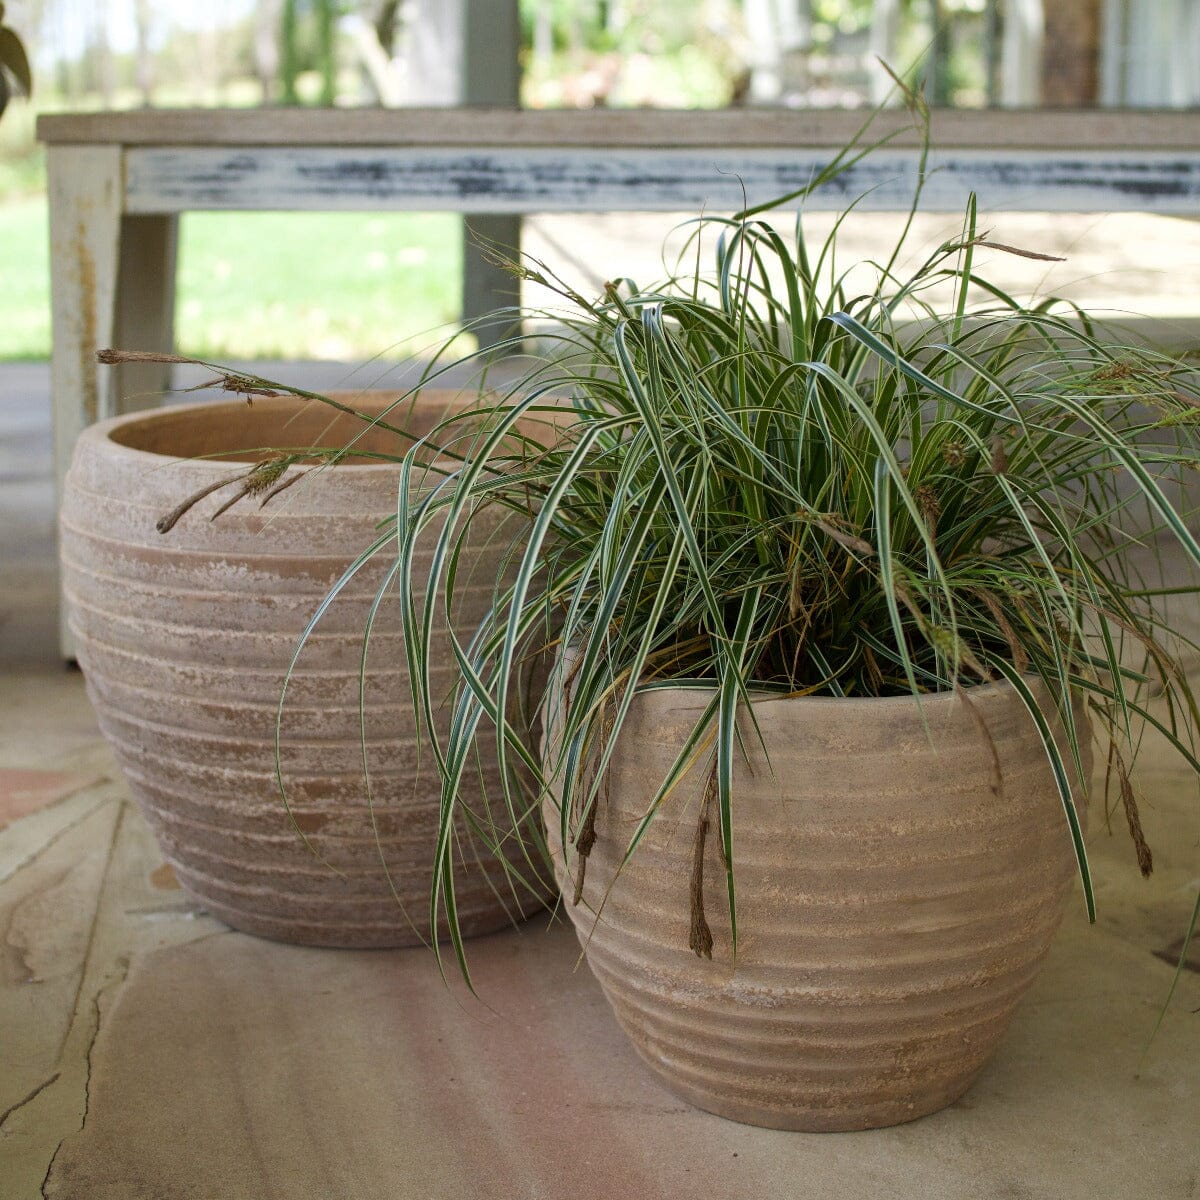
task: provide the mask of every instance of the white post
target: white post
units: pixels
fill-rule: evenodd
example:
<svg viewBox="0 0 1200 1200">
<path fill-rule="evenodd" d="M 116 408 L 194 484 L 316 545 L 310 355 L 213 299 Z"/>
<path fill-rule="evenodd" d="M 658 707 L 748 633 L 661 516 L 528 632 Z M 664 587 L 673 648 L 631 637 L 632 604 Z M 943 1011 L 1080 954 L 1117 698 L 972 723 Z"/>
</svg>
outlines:
<svg viewBox="0 0 1200 1200">
<path fill-rule="evenodd" d="M 460 104 L 519 107 L 520 66 L 519 62 L 520 34 L 518 0 L 466 0 L 462 32 L 462 73 L 458 97 Z M 465 322 L 519 302 L 519 282 L 508 272 L 491 261 L 476 248 L 479 241 L 501 247 L 514 257 L 520 253 L 521 219 L 519 215 L 478 214 L 464 224 L 462 308 Z M 503 326 L 478 328 L 475 332 L 482 346 L 496 342 L 509 331 Z"/>
<path fill-rule="evenodd" d="M 405 90 L 406 103 L 419 106 L 453 105 L 461 101 L 461 83 L 463 76 L 464 0 L 413 0 L 404 28 Z"/>
<path fill-rule="evenodd" d="M 744 0 L 744 20 L 749 47 L 750 73 L 749 99 L 751 104 L 770 104 L 777 101 L 782 92 L 782 52 L 775 0 Z"/>
<path fill-rule="evenodd" d="M 1043 0 L 1007 0 L 1002 38 L 1000 99 L 1003 106 L 1030 107 L 1039 104 L 1041 93 L 1041 78 L 1044 37 L 1044 17 Z"/>
<path fill-rule="evenodd" d="M 869 35 L 869 60 L 867 65 L 870 81 L 872 106 L 883 104 L 890 96 L 894 103 L 899 103 L 899 96 L 893 94 L 895 83 L 886 70 L 881 66 L 881 61 L 899 72 L 901 66 L 896 59 L 901 9 L 900 0 L 875 0 Z"/>
<path fill-rule="evenodd" d="M 1100 60 L 1100 89 L 1099 102 L 1105 106 L 1115 107 L 1123 104 L 1126 90 L 1127 33 L 1129 0 L 1105 0 L 1102 15 L 1102 40 Z"/>
</svg>

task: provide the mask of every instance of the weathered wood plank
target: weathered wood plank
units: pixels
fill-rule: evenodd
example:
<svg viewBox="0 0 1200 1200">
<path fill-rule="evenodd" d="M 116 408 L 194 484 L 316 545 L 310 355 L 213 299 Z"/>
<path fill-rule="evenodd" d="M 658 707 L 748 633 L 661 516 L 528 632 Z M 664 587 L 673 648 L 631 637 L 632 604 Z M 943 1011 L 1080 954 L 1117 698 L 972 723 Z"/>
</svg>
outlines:
<svg viewBox="0 0 1200 1200">
<path fill-rule="evenodd" d="M 191 209 L 322 210 L 402 209 L 476 212 L 729 211 L 801 189 L 830 161 L 827 154 L 812 151 L 618 150 L 606 146 L 570 152 L 536 148 L 500 152 L 482 145 L 461 150 L 336 148 L 132 149 L 126 154 L 126 205 L 129 212 L 150 213 Z M 1163 155 L 1130 152 L 956 152 L 934 154 L 923 202 L 926 211 L 960 211 L 973 189 L 987 209 L 1014 211 L 1108 211 L 1119 209 L 1164 213 L 1195 212 L 1200 206 L 1200 148 Z M 840 208 L 860 194 L 862 210 L 889 211 L 908 207 L 918 172 L 915 152 L 880 151 L 850 168 L 807 202 L 811 209 Z"/>
<path fill-rule="evenodd" d="M 48 158 L 50 240 L 52 281 L 52 330 L 56 352 L 52 366 L 56 469 L 61 480 L 75 439 L 83 424 L 74 418 L 81 407 L 88 423 L 109 415 L 108 374 L 96 366 L 95 350 L 111 338 L 114 320 L 114 297 L 124 185 L 121 152 L 114 146 L 52 146 Z"/>
<path fill-rule="evenodd" d="M 620 147 L 840 147 L 865 121 L 867 112 L 838 110 L 523 110 L 486 108 L 390 109 L 333 109 L 184 110 L 45 115 L 38 119 L 38 138 L 51 143 L 107 143 L 128 145 L 257 146 L 505 146 Z M 943 148 L 1195 149 L 1200 142 L 1200 114 L 1194 110 L 939 110 L 932 117 L 933 144 Z M 902 111 L 881 114 L 872 130 L 876 137 L 893 130 L 903 131 L 897 145 L 916 145 L 911 119 Z"/>
<path fill-rule="evenodd" d="M 56 146 L 48 150 L 48 172 L 53 353 L 51 367 L 52 406 L 56 489 L 59 495 L 77 436 L 89 424 L 111 414 L 112 379 L 96 364 L 96 349 L 112 344 L 115 314 L 115 293 L 124 189 L 121 150 L 115 146 Z M 60 609 L 60 643 L 64 658 L 73 657 L 71 638 Z"/>
</svg>

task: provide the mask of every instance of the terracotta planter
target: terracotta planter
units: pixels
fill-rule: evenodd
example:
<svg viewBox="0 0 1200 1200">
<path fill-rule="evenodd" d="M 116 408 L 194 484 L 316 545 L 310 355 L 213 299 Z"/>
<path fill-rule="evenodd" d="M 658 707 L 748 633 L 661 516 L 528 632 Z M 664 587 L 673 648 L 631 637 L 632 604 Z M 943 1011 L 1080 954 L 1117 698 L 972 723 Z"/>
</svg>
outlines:
<svg viewBox="0 0 1200 1200">
<path fill-rule="evenodd" d="M 67 479 L 61 522 L 62 559 L 70 624 L 99 723 L 182 886 L 222 921 L 248 932 L 314 945 L 401 946 L 429 937 L 428 893 L 439 802 L 437 773 L 427 748 L 419 759 L 396 602 L 381 607 L 369 644 L 366 733 L 372 797 L 365 787 L 359 717 L 359 666 L 365 626 L 383 564 L 358 576 L 323 616 L 290 681 L 282 722 L 281 769 L 295 821 L 286 812 L 275 777 L 275 720 L 285 673 L 302 631 L 334 580 L 376 536 L 376 524 L 396 508 L 397 470 L 391 465 L 340 465 L 318 471 L 265 504 L 247 497 L 213 522 L 209 517 L 236 489 L 226 488 L 201 501 L 163 536 L 154 523 L 189 494 L 230 475 L 249 447 L 341 445 L 362 434 L 363 425 L 318 403 L 282 398 L 159 409 L 97 424 L 82 434 Z M 457 900 L 465 931 L 473 935 L 498 928 L 537 904 L 528 895 L 514 896 L 500 865 L 475 853 L 471 837 L 463 831 Z M 477 620 L 490 601 L 504 542 L 500 539 L 477 550 L 464 624 Z M 411 429 L 427 428 L 459 400 L 446 393 L 426 398 L 402 420 Z M 401 441 L 378 430 L 359 447 L 396 453 Z M 482 811 L 478 785 L 468 801 Z M 361 409 L 382 403 L 353 397 Z M 483 775 L 497 769 L 484 755 Z"/>
<path fill-rule="evenodd" d="M 613 877 L 634 830 L 705 701 L 697 692 L 655 691 L 636 699 L 600 800 L 581 904 L 568 907 L 593 971 L 639 1054 L 677 1094 L 711 1112 L 756 1125 L 810 1131 L 863 1129 L 903 1122 L 935 1111 L 961 1096 L 988 1061 L 1054 936 L 1076 871 L 1065 817 L 1034 727 L 1011 688 L 974 690 L 975 715 L 985 722 L 1003 770 L 998 784 L 992 750 L 962 701 L 943 695 L 925 700 L 928 740 L 911 700 L 767 699 L 754 706 L 771 761 L 766 763 L 747 720 L 745 739 L 753 760 L 735 773 L 733 843 L 739 930 L 736 960 L 731 950 L 725 877 L 715 823 L 705 844 L 703 905 L 715 941 L 710 962 L 689 951 L 691 873 L 707 766 L 696 766 L 661 809 L 627 867 Z M 555 812 L 547 822 L 560 879 L 564 874 Z"/>
</svg>

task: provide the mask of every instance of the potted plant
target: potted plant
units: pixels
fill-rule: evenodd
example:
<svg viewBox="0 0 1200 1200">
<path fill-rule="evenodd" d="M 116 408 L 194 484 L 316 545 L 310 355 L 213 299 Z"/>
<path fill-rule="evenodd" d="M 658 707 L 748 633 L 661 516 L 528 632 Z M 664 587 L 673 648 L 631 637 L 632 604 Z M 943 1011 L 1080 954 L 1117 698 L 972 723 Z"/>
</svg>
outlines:
<svg viewBox="0 0 1200 1200">
<path fill-rule="evenodd" d="M 443 788 L 429 911 L 445 917 L 460 965 L 453 832 L 461 788 L 481 747 L 493 749 L 511 813 L 541 804 L 564 905 L 617 1016 L 642 1056 L 681 1096 L 735 1119 L 795 1129 L 858 1129 L 912 1119 L 953 1101 L 983 1068 L 1052 939 L 1074 876 L 1094 911 L 1084 837 L 1093 734 L 1099 736 L 1142 870 L 1151 869 L 1128 774 L 1142 725 L 1153 725 L 1193 767 L 1197 708 L 1151 582 L 1141 579 L 1140 545 L 1162 530 L 1200 564 L 1182 490 L 1198 461 L 1200 393 L 1195 372 L 1157 354 L 1107 344 L 1085 315 L 1050 302 L 1023 305 L 976 272 L 981 249 L 1022 254 L 982 233 L 971 201 L 961 234 L 902 272 L 900 242 L 886 262 L 839 271 L 835 235 L 810 249 L 801 218 L 790 241 L 761 216 L 774 203 L 696 222 L 676 276 L 650 289 L 619 278 L 590 300 L 532 263 L 517 270 L 559 291 L 569 311 L 552 313 L 548 352 L 486 414 L 468 453 L 430 478 L 429 449 L 458 436 L 452 415 L 404 457 L 393 538 L 382 546 L 400 598 L 412 700 L 431 737 Z M 448 622 L 463 596 L 456 567 L 478 523 L 498 509 L 523 521 L 513 572 L 469 636 Z M 539 756 L 506 716 L 526 657 L 551 646 L 558 657 L 541 703 L 545 734 Z M 509 435 L 519 421 L 554 411 L 557 434 L 513 457 Z M 449 638 L 455 665 L 449 717 L 434 647 Z M 823 186 L 864 149 L 852 145 L 811 186 Z"/>
<path fill-rule="evenodd" d="M 59 540 L 69 621 L 99 723 L 177 879 L 206 910 L 238 929 L 282 940 L 326 946 L 397 946 L 430 940 L 439 926 L 424 921 L 432 868 L 427 846 L 439 824 L 442 794 L 436 766 L 411 715 L 399 609 L 387 601 L 384 561 L 363 557 L 396 507 L 400 459 L 415 439 L 474 404 L 474 395 L 426 388 L 418 399 L 379 392 L 326 397 L 338 412 L 243 375 L 220 372 L 215 381 L 238 399 L 167 407 L 117 417 L 89 427 L 79 439 L 65 483 Z M 484 750 L 457 796 L 452 845 L 462 876 L 453 920 L 471 934 L 498 929 L 544 904 L 547 889 L 530 865 L 524 822 L 509 821 L 493 755 Z M 483 618 L 506 563 L 503 524 L 492 521 L 457 563 L 462 596 L 457 618 L 469 626 Z M 109 352 L 109 361 L 149 357 Z"/>
<path fill-rule="evenodd" d="M 980 251 L 1013 252 L 979 230 L 972 200 L 961 234 L 902 275 L 899 254 L 839 275 L 835 235 L 814 251 L 799 220 L 789 242 L 755 210 L 696 222 L 677 276 L 651 289 L 617 279 L 592 301 L 527 263 L 521 272 L 558 289 L 569 309 L 546 336 L 557 345 L 496 408 L 489 436 L 421 502 L 398 511 L 395 558 L 415 700 L 429 723 L 440 701 L 429 648 L 459 590 L 449 568 L 476 520 L 495 505 L 528 515 L 516 576 L 470 639 L 459 642 L 454 718 L 437 751 L 445 806 L 431 903 L 452 905 L 455 869 L 445 832 L 474 747 L 491 740 L 501 761 L 526 755 L 519 733 L 494 720 L 518 685 L 513 672 L 531 646 L 558 645 L 557 665 L 546 693 L 543 756 L 522 761 L 537 782 L 564 903 L 616 1015 L 644 1059 L 680 1094 L 715 1112 L 764 1125 L 806 1129 L 857 1129 L 912 1119 L 955 1100 L 984 1066 L 1051 941 L 1076 874 L 1094 911 L 1084 836 L 1093 733 L 1100 738 L 1142 870 L 1151 869 L 1128 772 L 1140 726 L 1154 725 L 1195 768 L 1196 703 L 1138 555 L 1149 534 L 1163 531 L 1200 563 L 1181 497 L 1199 456 L 1197 373 L 1163 356 L 1105 343 L 1085 315 L 1052 303 L 1021 304 L 976 273 Z M 502 450 L 508 427 L 565 395 L 575 423 L 514 473 Z"/>
</svg>

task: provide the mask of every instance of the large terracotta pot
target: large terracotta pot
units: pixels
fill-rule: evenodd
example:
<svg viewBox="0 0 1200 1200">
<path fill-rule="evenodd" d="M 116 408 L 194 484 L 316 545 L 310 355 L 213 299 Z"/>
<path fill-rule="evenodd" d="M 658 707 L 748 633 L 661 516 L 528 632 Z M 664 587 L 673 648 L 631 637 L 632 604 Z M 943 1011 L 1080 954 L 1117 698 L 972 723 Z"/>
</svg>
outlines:
<svg viewBox="0 0 1200 1200">
<path fill-rule="evenodd" d="M 399 453 L 409 444 L 380 430 L 363 437 L 363 424 L 316 402 L 256 398 L 250 409 L 243 401 L 158 409 L 96 424 L 80 437 L 67 479 L 61 521 L 61 549 L 69 621 L 99 723 L 182 886 L 217 917 L 244 931 L 312 945 L 403 946 L 431 936 L 428 901 L 440 789 L 435 763 L 414 730 L 397 600 L 380 607 L 369 643 L 365 711 L 370 797 L 365 784 L 359 714 L 359 671 L 364 629 L 384 563 L 358 575 L 324 614 L 290 678 L 282 719 L 280 769 L 292 815 L 284 807 L 276 777 L 275 724 L 281 689 L 299 637 L 329 588 L 376 535 L 376 524 L 396 509 L 397 468 L 378 463 L 321 468 L 266 503 L 249 496 L 213 521 L 210 517 L 237 489 L 223 488 L 198 503 L 165 535 L 155 523 L 188 495 L 230 475 L 255 447 L 342 446 L 357 436 L 359 449 Z M 538 904 L 527 894 L 515 895 L 503 869 L 462 829 L 456 882 L 458 914 L 467 935 L 494 930 Z M 460 611 L 465 629 L 478 620 L 490 601 L 506 540 L 500 535 L 475 551 L 469 600 Z M 432 394 L 390 419 L 420 433 L 460 402 L 454 394 Z M 482 816 L 484 807 L 477 775 L 462 799 Z M 483 752 L 480 765 L 496 796 L 496 763 Z M 383 400 L 358 398 L 358 407 L 376 411 Z M 522 859 L 521 841 L 512 838 L 511 856 Z M 495 808 L 493 818 L 504 828 L 508 814 Z"/>
<path fill-rule="evenodd" d="M 568 908 L 592 969 L 640 1056 L 682 1097 L 713 1113 L 762 1126 L 816 1131 L 863 1129 L 903 1122 L 935 1111 L 960 1097 L 986 1064 L 1052 941 L 1075 873 L 1071 839 L 1044 751 L 1015 691 L 997 686 L 972 691 L 974 713 L 950 694 L 923 700 L 928 736 L 911 698 L 756 700 L 755 716 L 770 758 L 767 762 L 747 719 L 743 733 L 751 762 L 740 762 L 734 778 L 733 849 L 738 921 L 736 957 L 730 939 L 725 875 L 714 811 L 703 859 L 703 901 L 714 941 L 711 962 L 688 950 L 693 907 L 690 884 L 708 764 L 697 765 L 661 808 L 624 870 L 616 871 L 638 823 L 706 702 L 702 692 L 654 690 L 635 699 L 600 796 L 581 904 Z M 561 883 L 577 869 L 574 850 L 564 871 L 556 808 L 548 805 L 546 822 Z"/>
</svg>

